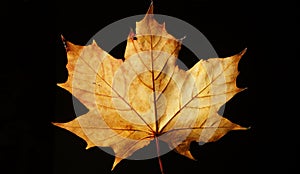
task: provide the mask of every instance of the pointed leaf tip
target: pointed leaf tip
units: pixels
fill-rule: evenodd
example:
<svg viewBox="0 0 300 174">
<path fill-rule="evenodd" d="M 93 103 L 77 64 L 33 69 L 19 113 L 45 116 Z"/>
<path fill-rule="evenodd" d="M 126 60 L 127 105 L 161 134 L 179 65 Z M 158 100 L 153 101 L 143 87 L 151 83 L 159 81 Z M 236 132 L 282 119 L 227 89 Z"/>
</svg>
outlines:
<svg viewBox="0 0 300 174">
<path fill-rule="evenodd" d="M 182 43 L 185 38 L 186 40 L 186 36 L 184 36 L 181 38 L 177 40 L 181 43 Z"/>
<path fill-rule="evenodd" d="M 243 49 L 239 54 L 241 55 L 239 56 L 243 56 L 247 50 L 247 48 Z"/>
<path fill-rule="evenodd" d="M 136 35 L 135 34 L 132 28 L 130 28 L 130 31 L 128 35 L 128 38 L 132 38 Z"/>
<path fill-rule="evenodd" d="M 154 10 L 153 2 L 152 0 L 150 4 L 150 5 L 146 14 L 153 14 L 153 8 Z"/>
<path fill-rule="evenodd" d="M 65 42 L 66 40 L 62 34 L 60 36 L 62 41 Z"/>
<path fill-rule="evenodd" d="M 51 122 L 52 125 L 56 126 L 61 127 L 61 125 L 64 123 Z"/>
<path fill-rule="evenodd" d="M 189 150 L 185 152 L 184 155 L 184 156 L 188 157 L 188 158 L 196 161 L 196 160 L 192 154 L 191 154 L 190 150 Z"/>
<path fill-rule="evenodd" d="M 92 41 L 92 45 L 97 45 L 97 43 L 94 39 Z"/>
<path fill-rule="evenodd" d="M 113 171 L 115 167 L 116 167 L 119 162 L 120 164 L 120 161 L 124 159 L 117 157 L 116 156 L 111 170 L 112 171 Z"/>
<path fill-rule="evenodd" d="M 87 140 L 87 145 L 85 149 L 87 150 L 93 147 L 94 147 L 96 146 L 92 143 L 88 141 Z"/>
<path fill-rule="evenodd" d="M 245 127 L 238 125 L 231 130 L 249 130 L 251 128 L 249 127 Z"/>
<path fill-rule="evenodd" d="M 64 36 L 61 34 L 60 37 L 61 35 L 61 39 L 63 43 L 65 50 L 67 47 L 66 42 L 67 42 Z"/>
</svg>

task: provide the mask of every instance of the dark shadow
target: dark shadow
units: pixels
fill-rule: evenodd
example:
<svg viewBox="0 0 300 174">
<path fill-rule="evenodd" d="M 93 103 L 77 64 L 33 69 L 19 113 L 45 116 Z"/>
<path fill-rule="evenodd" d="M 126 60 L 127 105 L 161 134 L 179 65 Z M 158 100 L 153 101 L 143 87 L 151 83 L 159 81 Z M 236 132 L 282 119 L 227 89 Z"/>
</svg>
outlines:
<svg viewBox="0 0 300 174">
<path fill-rule="evenodd" d="M 88 108 L 87 108 L 74 96 L 63 88 L 57 86 L 56 91 L 55 110 L 55 116 L 53 120 L 53 122 L 67 122 L 72 120 L 77 117 L 82 115 L 88 112 Z"/>
<path fill-rule="evenodd" d="M 124 56 L 127 42 L 126 40 L 122 42 L 113 48 L 109 53 L 109 54 L 115 58 L 119 59 L 123 59 L 124 61 Z M 125 40 L 125 37 L 124 38 Z"/>
<path fill-rule="evenodd" d="M 110 170 L 113 163 L 114 157 L 105 152 L 106 151 L 112 151 L 108 148 L 105 147 L 105 151 L 102 150 L 96 146 L 86 150 L 85 148 L 87 144 L 84 140 L 78 137 L 74 134 L 61 128 L 55 127 L 52 129 L 54 130 L 53 163 L 53 174 L 57 174 L 72 173 L 76 174 L 85 173 L 94 174 L 99 173 L 110 173 Z"/>
</svg>

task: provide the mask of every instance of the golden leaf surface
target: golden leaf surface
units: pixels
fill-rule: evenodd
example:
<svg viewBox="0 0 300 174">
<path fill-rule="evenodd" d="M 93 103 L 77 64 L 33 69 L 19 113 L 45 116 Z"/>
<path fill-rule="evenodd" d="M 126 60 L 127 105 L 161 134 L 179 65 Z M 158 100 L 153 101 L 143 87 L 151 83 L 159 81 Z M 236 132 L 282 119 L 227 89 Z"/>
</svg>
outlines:
<svg viewBox="0 0 300 174">
<path fill-rule="evenodd" d="M 79 46 L 63 39 L 66 48 L 68 61 L 67 67 L 69 74 L 67 81 L 58 85 L 71 93 L 88 108 L 89 112 L 67 123 L 52 123 L 69 131 L 84 139 L 87 143 L 87 149 L 94 146 L 111 147 L 115 154 L 115 160 L 112 169 L 123 159 L 127 158 L 135 152 L 147 145 L 153 140 L 166 142 L 171 149 L 189 158 L 194 159 L 189 150 L 191 141 L 202 142 L 211 142 L 219 139 L 231 130 L 245 130 L 245 128 L 232 122 L 218 114 L 218 110 L 237 93 L 243 90 L 236 86 L 236 80 L 238 73 L 238 63 L 245 51 L 227 58 L 211 58 L 207 60 L 201 60 L 188 71 L 179 68 L 176 63 L 181 45 L 181 40 L 176 39 L 166 31 L 164 24 L 160 24 L 154 19 L 152 3 L 147 13 L 142 20 L 136 23 L 136 34 L 131 31 L 127 39 L 127 44 L 123 60 L 114 58 L 98 46 L 95 42 L 86 46 Z"/>
</svg>

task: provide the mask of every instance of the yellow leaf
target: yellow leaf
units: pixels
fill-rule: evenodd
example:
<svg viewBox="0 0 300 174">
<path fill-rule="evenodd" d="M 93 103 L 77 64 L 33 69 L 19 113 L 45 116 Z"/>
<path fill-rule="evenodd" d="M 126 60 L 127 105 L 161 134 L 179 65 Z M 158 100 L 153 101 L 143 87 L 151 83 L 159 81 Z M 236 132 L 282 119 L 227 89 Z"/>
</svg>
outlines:
<svg viewBox="0 0 300 174">
<path fill-rule="evenodd" d="M 237 93 L 243 90 L 236 86 L 236 80 L 238 73 L 238 63 L 246 49 L 240 53 L 226 58 L 212 58 L 200 61 L 187 71 L 179 68 L 176 63 L 181 45 L 181 40 L 176 39 L 166 31 L 165 24 L 159 24 L 153 17 L 153 5 L 151 5 L 147 13 L 143 19 L 136 23 L 136 33 L 130 32 L 127 41 L 127 45 L 124 56 L 124 60 L 116 59 L 100 48 L 95 42 L 86 46 L 79 46 L 63 39 L 66 47 L 68 62 L 67 67 L 69 74 L 67 81 L 58 85 L 71 93 L 90 109 L 88 113 L 66 123 L 52 123 L 69 131 L 84 139 L 87 143 L 87 148 L 95 146 L 112 147 L 116 157 L 113 168 L 123 159 L 128 158 L 136 151 L 149 144 L 152 140 L 165 142 L 178 153 L 194 160 L 189 150 L 191 141 L 202 142 L 210 142 L 218 140 L 229 131 L 247 129 L 232 122 L 218 114 L 218 110 Z"/>
</svg>

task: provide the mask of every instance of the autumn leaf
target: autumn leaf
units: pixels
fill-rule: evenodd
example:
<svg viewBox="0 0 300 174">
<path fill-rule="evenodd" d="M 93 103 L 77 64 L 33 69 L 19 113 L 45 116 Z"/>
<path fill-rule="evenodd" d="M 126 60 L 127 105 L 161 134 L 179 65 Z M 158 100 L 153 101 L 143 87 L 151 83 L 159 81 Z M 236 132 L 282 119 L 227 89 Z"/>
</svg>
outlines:
<svg viewBox="0 0 300 174">
<path fill-rule="evenodd" d="M 190 143 L 194 141 L 203 143 L 216 141 L 232 130 L 245 130 L 246 128 L 232 122 L 218 114 L 218 110 L 237 93 L 243 90 L 236 86 L 236 80 L 238 73 L 238 64 L 245 50 L 238 54 L 225 58 L 211 58 L 207 60 L 201 60 L 187 71 L 180 69 L 176 63 L 182 40 L 175 38 L 166 31 L 165 24 L 160 24 L 154 19 L 152 3 L 147 13 L 142 20 L 136 23 L 136 34 L 132 30 L 127 39 L 127 44 L 123 60 L 115 58 L 100 48 L 95 41 L 91 44 L 86 46 L 78 46 L 62 38 L 67 52 L 68 62 L 67 67 L 69 74 L 67 81 L 58 85 L 71 93 L 77 98 L 89 109 L 88 113 L 82 115 L 67 123 L 52 123 L 69 131 L 84 139 L 87 143 L 87 149 L 95 146 L 108 147 L 112 148 L 115 154 L 115 159 L 112 169 L 123 159 L 127 158 L 140 149 L 148 145 L 151 141 L 155 140 L 159 151 L 159 140 L 166 143 L 176 152 L 189 158 L 194 159 L 189 150 Z"/>
</svg>

